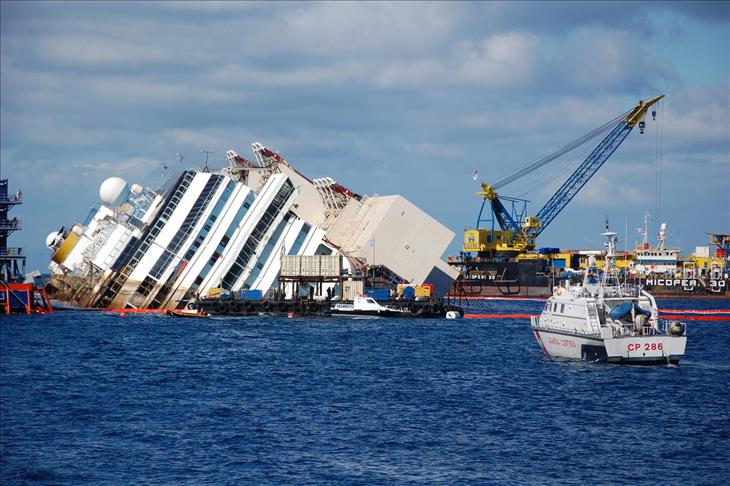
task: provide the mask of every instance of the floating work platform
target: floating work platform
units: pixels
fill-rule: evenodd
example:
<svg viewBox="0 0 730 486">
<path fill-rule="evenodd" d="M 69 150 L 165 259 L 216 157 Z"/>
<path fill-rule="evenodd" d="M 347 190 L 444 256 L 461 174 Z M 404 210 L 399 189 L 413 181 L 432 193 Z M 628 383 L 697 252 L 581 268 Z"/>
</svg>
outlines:
<svg viewBox="0 0 730 486">
<path fill-rule="evenodd" d="M 280 315 L 313 316 L 333 316 L 332 309 L 336 304 L 351 303 L 347 301 L 337 300 L 328 301 L 310 300 L 283 300 L 201 299 L 196 301 L 191 305 L 211 315 L 234 316 L 251 316 L 263 314 Z M 455 311 L 463 316 L 463 310 L 459 307 L 446 304 L 441 300 L 410 301 L 398 301 L 380 302 L 384 307 L 401 309 L 405 311 L 397 317 L 417 317 L 421 318 L 440 317 L 445 317 L 447 312 Z"/>
<path fill-rule="evenodd" d="M 44 289 L 35 287 L 33 284 L 19 283 L 8 283 L 0 282 L 0 309 L 7 315 L 14 313 L 37 314 L 46 314 L 53 313 L 53 309 L 49 299 Z"/>
</svg>

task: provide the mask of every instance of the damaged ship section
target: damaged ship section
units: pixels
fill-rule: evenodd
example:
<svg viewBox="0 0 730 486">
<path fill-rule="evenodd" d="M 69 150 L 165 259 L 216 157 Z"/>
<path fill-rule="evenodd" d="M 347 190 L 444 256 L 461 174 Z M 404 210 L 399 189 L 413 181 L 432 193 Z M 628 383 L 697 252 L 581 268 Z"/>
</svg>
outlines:
<svg viewBox="0 0 730 486">
<path fill-rule="evenodd" d="M 328 177 L 310 180 L 289 164 L 282 156 L 259 143 L 252 143 L 254 160 L 249 160 L 228 149 L 226 167 L 216 173 L 192 168 L 171 178 L 157 191 L 112 176 L 100 186 L 101 205 L 91 211 L 84 223 L 49 234 L 46 244 L 52 252 L 50 267 L 53 276 L 48 286 L 53 298 L 78 306 L 104 308 L 181 308 L 188 302 L 215 290 L 275 292 L 292 299 L 304 294 L 317 299 L 341 294 L 346 281 L 363 276 L 364 268 L 377 266 L 395 281 L 432 284 L 436 297 L 445 295 L 458 273 L 440 258 L 455 234 L 401 196 L 361 196 Z M 283 256 L 340 256 L 339 277 L 308 284 L 301 279 L 281 278 Z"/>
</svg>

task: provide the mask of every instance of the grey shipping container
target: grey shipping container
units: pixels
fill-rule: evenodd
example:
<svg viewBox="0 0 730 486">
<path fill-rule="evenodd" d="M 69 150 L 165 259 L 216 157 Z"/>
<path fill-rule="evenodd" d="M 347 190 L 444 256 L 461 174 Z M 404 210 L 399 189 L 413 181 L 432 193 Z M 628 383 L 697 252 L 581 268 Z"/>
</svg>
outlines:
<svg viewBox="0 0 730 486">
<path fill-rule="evenodd" d="M 320 266 L 319 275 L 323 277 L 337 277 L 341 274 L 342 260 L 340 255 L 320 255 Z"/>
<path fill-rule="evenodd" d="M 282 257 L 281 260 L 282 264 L 281 269 L 281 275 L 289 277 L 295 277 L 300 275 L 300 256 L 295 256 L 288 255 Z"/>
<path fill-rule="evenodd" d="M 363 289 L 364 285 L 362 280 L 346 280 L 342 282 L 342 299 L 344 300 L 353 301 L 355 296 L 363 294 Z"/>
</svg>

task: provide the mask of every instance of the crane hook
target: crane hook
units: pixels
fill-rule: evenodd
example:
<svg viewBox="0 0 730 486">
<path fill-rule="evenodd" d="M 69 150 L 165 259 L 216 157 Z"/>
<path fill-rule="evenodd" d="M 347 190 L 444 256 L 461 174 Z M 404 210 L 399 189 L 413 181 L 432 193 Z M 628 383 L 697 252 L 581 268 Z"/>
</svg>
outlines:
<svg viewBox="0 0 730 486">
<path fill-rule="evenodd" d="M 639 123 L 640 134 L 644 134 L 645 125 L 645 121 L 641 120 Z"/>
<path fill-rule="evenodd" d="M 656 121 L 656 114 L 657 114 L 656 110 L 652 110 L 652 113 L 653 121 Z"/>
</svg>

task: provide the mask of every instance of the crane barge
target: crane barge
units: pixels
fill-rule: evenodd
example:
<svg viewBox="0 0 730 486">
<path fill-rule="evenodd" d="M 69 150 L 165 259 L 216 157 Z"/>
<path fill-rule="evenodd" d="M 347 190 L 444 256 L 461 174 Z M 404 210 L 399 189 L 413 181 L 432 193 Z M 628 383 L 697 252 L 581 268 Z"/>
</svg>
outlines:
<svg viewBox="0 0 730 486">
<path fill-rule="evenodd" d="M 540 159 L 510 174 L 494 184 L 481 183 L 481 190 L 475 193 L 483 198 L 475 227 L 465 231 L 463 249 L 459 258 L 450 258 L 449 264 L 459 267 L 461 275 L 452 288 L 452 295 L 537 296 L 547 296 L 552 286 L 549 262 L 559 260 L 563 266 L 570 267 L 569 256 L 560 254 L 558 249 L 545 249 L 535 252 L 537 238 L 562 211 L 611 156 L 637 125 L 644 134 L 646 113 L 665 95 L 660 95 L 645 101 L 640 101 L 636 106 L 576 140 Z M 497 190 L 528 175 L 607 132 L 605 136 L 578 167 L 563 183 L 534 217 L 527 214 L 527 200 L 500 195 Z M 557 255 L 563 258 L 545 258 L 545 254 Z M 652 110 L 652 117 L 656 119 L 656 111 Z"/>
</svg>

